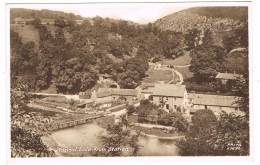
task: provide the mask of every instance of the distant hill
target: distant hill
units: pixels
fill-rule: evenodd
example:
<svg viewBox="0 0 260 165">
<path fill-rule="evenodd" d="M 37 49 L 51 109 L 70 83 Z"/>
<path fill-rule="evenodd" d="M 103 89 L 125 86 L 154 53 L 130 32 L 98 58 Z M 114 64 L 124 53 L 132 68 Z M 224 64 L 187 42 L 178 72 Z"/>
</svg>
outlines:
<svg viewBox="0 0 260 165">
<path fill-rule="evenodd" d="M 248 19 L 248 8 L 246 7 L 194 7 L 177 12 L 164 17 L 156 21 L 154 24 L 158 27 L 165 30 L 171 30 L 183 32 L 187 31 L 188 29 L 197 28 L 197 29 L 210 28 L 212 32 L 217 32 L 230 31 L 237 28 L 241 27 L 245 25 Z"/>
<path fill-rule="evenodd" d="M 246 7 L 196 7 L 192 8 L 186 9 L 187 12 L 192 12 L 190 13 L 196 14 L 200 16 L 205 16 L 209 18 L 209 17 L 216 18 L 227 18 L 237 20 L 244 21 L 248 20 L 248 8 Z"/>
<path fill-rule="evenodd" d="M 62 17 L 66 19 L 81 19 L 83 18 L 79 15 L 75 15 L 72 13 L 67 13 L 60 11 L 54 11 L 45 9 L 39 10 L 33 9 L 15 8 L 11 8 L 10 11 L 10 17 L 12 18 L 10 19 L 19 17 L 24 18 L 38 18 L 53 19 Z"/>
</svg>

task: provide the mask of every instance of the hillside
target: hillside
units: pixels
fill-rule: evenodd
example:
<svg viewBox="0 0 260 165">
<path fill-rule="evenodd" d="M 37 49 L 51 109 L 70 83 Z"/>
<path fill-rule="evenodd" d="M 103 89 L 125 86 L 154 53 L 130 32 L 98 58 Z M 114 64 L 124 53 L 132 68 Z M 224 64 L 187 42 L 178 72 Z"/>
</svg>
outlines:
<svg viewBox="0 0 260 165">
<path fill-rule="evenodd" d="M 212 32 L 217 32 L 230 31 L 238 28 L 244 26 L 248 18 L 248 13 L 247 15 L 248 10 L 247 7 L 194 7 L 196 8 L 191 8 L 174 13 L 164 17 L 156 21 L 154 24 L 161 29 L 166 30 L 172 30 L 176 31 L 183 32 L 187 31 L 188 29 L 197 28 L 197 29 L 210 28 Z"/>
</svg>

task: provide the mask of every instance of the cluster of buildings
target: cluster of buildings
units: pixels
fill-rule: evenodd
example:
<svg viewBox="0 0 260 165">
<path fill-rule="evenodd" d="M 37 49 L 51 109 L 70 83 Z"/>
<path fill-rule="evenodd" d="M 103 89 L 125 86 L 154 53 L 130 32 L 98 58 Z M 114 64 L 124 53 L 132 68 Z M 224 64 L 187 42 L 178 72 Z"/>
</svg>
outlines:
<svg viewBox="0 0 260 165">
<path fill-rule="evenodd" d="M 225 111 L 228 113 L 243 114 L 239 109 L 237 102 L 240 98 L 239 97 L 218 95 L 203 94 L 187 93 L 186 86 L 179 84 L 165 84 L 163 81 L 158 83 L 143 83 L 135 89 L 130 89 L 108 88 L 100 88 L 96 91 L 92 91 L 91 98 L 94 104 L 104 104 L 119 101 L 123 103 L 133 104 L 143 99 L 147 99 L 154 104 L 159 106 L 166 111 L 180 112 L 188 116 L 194 114 L 197 110 L 206 109 L 211 109 L 217 116 L 221 111 Z"/>
</svg>

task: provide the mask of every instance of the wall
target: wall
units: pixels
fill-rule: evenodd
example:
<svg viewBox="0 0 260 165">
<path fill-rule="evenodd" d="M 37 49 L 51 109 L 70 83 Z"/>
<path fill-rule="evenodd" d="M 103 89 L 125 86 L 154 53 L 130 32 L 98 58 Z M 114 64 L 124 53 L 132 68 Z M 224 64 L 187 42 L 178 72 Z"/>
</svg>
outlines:
<svg viewBox="0 0 260 165">
<path fill-rule="evenodd" d="M 153 96 L 153 103 L 157 105 L 160 105 L 162 101 L 164 103 L 165 103 L 163 108 L 166 109 L 166 104 L 170 105 L 169 106 L 169 109 L 172 109 L 175 113 L 177 110 L 177 108 L 178 106 L 183 107 L 183 98 L 177 97 L 173 97 L 157 96 Z M 160 99 L 161 97 L 161 101 Z"/>
</svg>

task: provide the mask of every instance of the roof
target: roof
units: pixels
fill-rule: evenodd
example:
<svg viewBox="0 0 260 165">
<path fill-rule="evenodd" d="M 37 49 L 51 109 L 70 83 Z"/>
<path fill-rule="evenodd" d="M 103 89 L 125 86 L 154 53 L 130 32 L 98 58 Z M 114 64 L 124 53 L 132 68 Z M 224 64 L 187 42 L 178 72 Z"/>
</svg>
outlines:
<svg viewBox="0 0 260 165">
<path fill-rule="evenodd" d="M 143 90 L 148 88 L 149 87 L 154 87 L 155 85 L 155 83 L 142 83 L 139 87 Z"/>
<path fill-rule="evenodd" d="M 218 73 L 216 77 L 218 79 L 235 79 L 241 77 L 241 75 L 233 73 Z"/>
<path fill-rule="evenodd" d="M 155 87 L 154 87 L 152 95 L 163 96 L 170 96 L 183 97 L 184 95 L 185 89 L 186 91 L 185 85 L 168 84 L 155 84 Z"/>
<path fill-rule="evenodd" d="M 137 96 L 138 93 L 137 90 L 133 89 L 124 89 L 108 88 L 99 88 L 98 93 L 97 91 L 96 95 L 98 98 L 103 97 L 111 96 L 112 95 L 127 96 Z"/>
<path fill-rule="evenodd" d="M 193 99 L 193 104 L 196 105 L 206 105 L 213 106 L 230 107 L 236 107 L 237 105 L 236 101 L 240 98 L 239 97 L 233 96 L 214 95 L 202 94 L 188 94 L 188 98 L 191 99 L 189 98 Z"/>
</svg>

